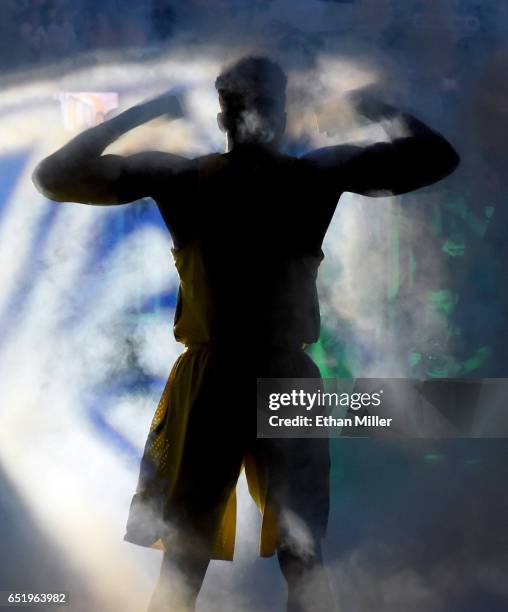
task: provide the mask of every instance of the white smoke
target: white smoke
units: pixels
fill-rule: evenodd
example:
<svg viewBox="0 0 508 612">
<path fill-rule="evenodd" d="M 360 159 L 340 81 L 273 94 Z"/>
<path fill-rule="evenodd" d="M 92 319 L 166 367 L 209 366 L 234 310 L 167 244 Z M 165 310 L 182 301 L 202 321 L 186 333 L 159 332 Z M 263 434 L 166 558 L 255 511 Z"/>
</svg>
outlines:
<svg viewBox="0 0 508 612">
<path fill-rule="evenodd" d="M 294 512 L 287 508 L 281 512 L 280 521 L 280 526 L 284 533 L 284 547 L 303 559 L 310 559 L 315 553 L 315 542 L 311 532 L 305 522 Z"/>
<path fill-rule="evenodd" d="M 246 110 L 241 112 L 237 125 L 237 139 L 239 143 L 252 143 L 267 144 L 274 140 L 275 132 L 271 125 L 269 120 L 254 109 L 252 110 Z"/>
</svg>

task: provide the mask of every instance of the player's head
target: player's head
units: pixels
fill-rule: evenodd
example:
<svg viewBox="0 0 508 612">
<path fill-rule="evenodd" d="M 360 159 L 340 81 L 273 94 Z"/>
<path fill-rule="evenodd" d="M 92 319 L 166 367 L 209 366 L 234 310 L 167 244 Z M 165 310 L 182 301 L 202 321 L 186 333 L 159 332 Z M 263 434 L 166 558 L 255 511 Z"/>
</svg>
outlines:
<svg viewBox="0 0 508 612">
<path fill-rule="evenodd" d="M 246 57 L 223 70 L 214 83 L 219 95 L 221 110 L 217 117 L 220 128 L 227 133 L 232 144 L 242 143 L 268 145 L 277 144 L 285 129 L 286 117 L 285 109 L 287 77 L 278 64 L 264 57 Z"/>
</svg>

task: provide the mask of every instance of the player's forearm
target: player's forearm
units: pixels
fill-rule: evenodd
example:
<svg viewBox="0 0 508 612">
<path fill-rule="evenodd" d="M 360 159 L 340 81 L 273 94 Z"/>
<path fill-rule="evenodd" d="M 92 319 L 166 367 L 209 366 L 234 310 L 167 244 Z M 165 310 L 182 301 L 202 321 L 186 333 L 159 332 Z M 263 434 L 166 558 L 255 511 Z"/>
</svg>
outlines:
<svg viewBox="0 0 508 612">
<path fill-rule="evenodd" d="M 445 137 L 414 116 L 385 103 L 371 99 L 359 102 L 358 107 L 359 112 L 373 122 L 383 122 L 383 126 L 394 147 L 403 159 L 404 164 L 419 163 L 426 165 L 426 173 L 436 174 L 436 180 L 450 174 L 457 166 L 460 160 L 458 153 Z"/>
</svg>

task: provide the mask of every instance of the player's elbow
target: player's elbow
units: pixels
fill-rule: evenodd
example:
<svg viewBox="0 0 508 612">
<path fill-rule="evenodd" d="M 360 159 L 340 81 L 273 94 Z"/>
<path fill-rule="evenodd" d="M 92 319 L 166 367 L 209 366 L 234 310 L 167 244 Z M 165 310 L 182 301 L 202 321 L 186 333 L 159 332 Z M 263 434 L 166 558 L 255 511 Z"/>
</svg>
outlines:
<svg viewBox="0 0 508 612">
<path fill-rule="evenodd" d="M 407 167 L 407 171 L 402 173 L 403 177 L 405 176 L 408 184 L 402 184 L 399 188 L 394 190 L 394 195 L 410 191 L 437 183 L 452 174 L 460 164 L 460 157 L 456 150 L 448 141 L 443 138 L 436 142 L 433 142 L 431 146 L 427 148 L 424 158 L 420 157 L 418 163 L 414 163 L 411 169 Z M 402 178 L 402 183 L 405 183 L 404 178 Z M 406 164 L 411 164 L 407 160 Z"/>
<path fill-rule="evenodd" d="M 453 146 L 444 137 L 437 135 L 429 139 L 426 144 L 425 164 L 429 182 L 430 183 L 436 182 L 444 178 L 453 173 L 460 163 L 460 159 L 459 155 Z"/>
<path fill-rule="evenodd" d="M 56 172 L 52 164 L 45 159 L 37 165 L 32 174 L 32 182 L 38 191 L 44 195 L 47 198 L 54 201 L 61 202 L 66 201 L 65 197 L 63 197 L 63 182 L 61 177 L 58 172 Z"/>
<path fill-rule="evenodd" d="M 442 176 L 438 178 L 443 178 L 453 173 L 460 164 L 460 156 L 453 146 L 448 141 L 444 140 L 442 141 L 440 154 L 436 157 L 438 174 Z"/>
</svg>

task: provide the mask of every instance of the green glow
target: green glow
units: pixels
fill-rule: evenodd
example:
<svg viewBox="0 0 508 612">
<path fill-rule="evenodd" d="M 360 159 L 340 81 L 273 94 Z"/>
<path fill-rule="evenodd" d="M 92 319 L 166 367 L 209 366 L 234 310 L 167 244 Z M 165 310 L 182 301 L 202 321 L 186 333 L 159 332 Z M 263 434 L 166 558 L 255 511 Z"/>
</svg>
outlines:
<svg viewBox="0 0 508 612">
<path fill-rule="evenodd" d="M 429 300 L 431 304 L 435 307 L 437 311 L 449 315 L 453 312 L 458 301 L 458 295 L 449 289 L 441 290 L 433 291 L 429 292 Z"/>
<path fill-rule="evenodd" d="M 428 453 L 424 455 L 424 460 L 430 463 L 436 463 L 440 462 L 445 459 L 445 455 L 444 454 L 436 453 Z"/>
<path fill-rule="evenodd" d="M 474 356 L 464 361 L 463 366 L 463 371 L 466 373 L 476 370 L 484 364 L 490 356 L 491 350 L 489 346 L 484 346 L 479 348 L 476 352 Z"/>
<path fill-rule="evenodd" d="M 465 253 L 465 245 L 463 241 L 460 242 L 451 240 L 452 239 L 447 239 L 443 245 L 442 250 L 447 254 L 452 257 L 463 256 Z"/>
<path fill-rule="evenodd" d="M 426 371 L 427 375 L 433 378 L 446 378 L 458 375 L 461 371 L 461 366 L 452 355 L 441 353 L 441 354 L 429 356 L 429 363 Z"/>
<path fill-rule="evenodd" d="M 325 378 L 332 377 L 332 373 L 327 364 L 327 355 L 325 350 L 321 338 L 319 341 L 313 344 L 309 347 L 308 352 L 310 356 L 315 362 L 318 366 L 322 377 Z"/>
<path fill-rule="evenodd" d="M 323 324 L 319 340 L 307 348 L 307 352 L 319 367 L 321 374 L 323 378 L 353 378 L 353 372 L 360 366 L 360 361 L 358 356 L 351 351 L 357 347 L 346 345 L 341 339 L 336 329 Z"/>
<path fill-rule="evenodd" d="M 454 200 L 446 202 L 444 205 L 445 210 L 463 221 L 472 233 L 481 238 L 485 235 L 488 224 L 494 213 L 494 207 L 490 206 L 485 207 L 484 212 L 485 218 L 476 215 L 469 210 L 463 199 L 459 198 Z"/>
<path fill-rule="evenodd" d="M 423 353 L 412 350 L 409 353 L 409 363 L 411 367 L 414 367 L 420 363 L 422 359 L 422 354 Z"/>
</svg>

